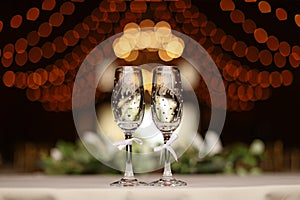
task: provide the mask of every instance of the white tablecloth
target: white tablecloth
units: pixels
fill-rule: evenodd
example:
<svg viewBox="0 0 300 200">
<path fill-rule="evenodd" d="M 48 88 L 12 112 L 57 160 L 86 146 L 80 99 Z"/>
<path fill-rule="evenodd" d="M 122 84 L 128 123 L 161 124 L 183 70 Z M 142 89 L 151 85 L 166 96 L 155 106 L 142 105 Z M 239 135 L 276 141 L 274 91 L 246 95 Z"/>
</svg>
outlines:
<svg viewBox="0 0 300 200">
<path fill-rule="evenodd" d="M 34 175 L 0 175 L 0 200 L 90 200 L 111 200 L 115 199 L 134 200 L 156 200 L 160 199 L 169 200 L 194 200 L 198 199 L 207 200 L 205 199 L 214 200 L 274 200 L 300 200 L 300 174 L 268 174 L 256 176 L 245 176 L 207 175 L 191 175 L 183 176 L 175 175 L 176 178 L 187 182 L 189 186 L 183 187 L 171 188 L 163 187 L 128 187 L 124 188 L 112 187 L 108 184 L 118 179 L 122 176 L 105 176 L 101 175 L 93 176 L 56 176 Z M 145 176 L 137 176 L 138 179 L 148 182 L 155 180 L 160 176 L 158 173 Z"/>
</svg>

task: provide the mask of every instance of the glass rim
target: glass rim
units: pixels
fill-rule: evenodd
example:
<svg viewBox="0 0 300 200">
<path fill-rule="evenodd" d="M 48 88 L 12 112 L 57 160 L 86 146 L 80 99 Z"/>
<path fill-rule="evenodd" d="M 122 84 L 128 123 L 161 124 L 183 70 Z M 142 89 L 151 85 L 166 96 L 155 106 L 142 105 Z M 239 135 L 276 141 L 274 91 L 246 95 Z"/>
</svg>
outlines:
<svg viewBox="0 0 300 200">
<path fill-rule="evenodd" d="M 168 69 L 175 70 L 179 71 L 179 70 L 178 66 L 172 65 L 158 65 L 160 66 L 156 66 L 153 70 L 159 70 Z"/>
<path fill-rule="evenodd" d="M 134 65 L 126 65 L 122 66 L 118 66 L 114 69 L 117 70 L 128 68 L 131 68 L 135 70 L 140 70 L 141 72 L 141 67 Z"/>
</svg>

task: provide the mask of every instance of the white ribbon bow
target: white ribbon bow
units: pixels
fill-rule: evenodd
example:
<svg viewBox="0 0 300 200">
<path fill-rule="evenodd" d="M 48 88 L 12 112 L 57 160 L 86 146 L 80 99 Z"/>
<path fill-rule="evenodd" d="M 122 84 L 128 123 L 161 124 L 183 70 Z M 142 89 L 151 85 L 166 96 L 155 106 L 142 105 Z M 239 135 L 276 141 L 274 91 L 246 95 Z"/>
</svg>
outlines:
<svg viewBox="0 0 300 200">
<path fill-rule="evenodd" d="M 133 136 L 133 138 L 120 141 L 118 141 L 114 143 L 113 144 L 113 145 L 118 147 L 119 150 L 121 150 L 127 146 L 128 145 L 132 145 L 132 143 L 133 141 L 141 145 L 143 144 L 142 140 L 138 138 L 134 138 Z"/>
<path fill-rule="evenodd" d="M 161 151 L 160 159 L 162 157 L 162 153 L 163 149 L 167 149 L 172 155 L 177 162 L 178 160 L 177 156 L 174 150 L 170 145 L 176 140 L 177 140 L 178 136 L 177 134 L 173 134 L 168 141 L 164 144 L 160 146 L 155 147 L 154 150 L 155 152 L 160 151 Z"/>
</svg>

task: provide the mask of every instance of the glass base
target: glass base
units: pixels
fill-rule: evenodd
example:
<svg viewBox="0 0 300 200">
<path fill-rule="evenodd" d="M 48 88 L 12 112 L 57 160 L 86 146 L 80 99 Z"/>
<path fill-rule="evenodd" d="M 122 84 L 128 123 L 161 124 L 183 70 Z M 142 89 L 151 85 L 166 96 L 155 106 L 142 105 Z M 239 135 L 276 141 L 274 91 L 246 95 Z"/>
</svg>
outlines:
<svg viewBox="0 0 300 200">
<path fill-rule="evenodd" d="M 162 187 L 166 186 L 173 187 L 182 186 L 186 186 L 187 184 L 187 183 L 180 180 L 178 180 L 174 178 L 162 178 L 156 181 L 154 181 L 148 184 L 150 186 L 158 186 Z"/>
<path fill-rule="evenodd" d="M 124 187 L 139 186 L 147 186 L 148 184 L 144 182 L 139 181 L 136 179 L 129 179 L 123 178 L 118 181 L 116 181 L 110 184 L 110 186 Z"/>
</svg>

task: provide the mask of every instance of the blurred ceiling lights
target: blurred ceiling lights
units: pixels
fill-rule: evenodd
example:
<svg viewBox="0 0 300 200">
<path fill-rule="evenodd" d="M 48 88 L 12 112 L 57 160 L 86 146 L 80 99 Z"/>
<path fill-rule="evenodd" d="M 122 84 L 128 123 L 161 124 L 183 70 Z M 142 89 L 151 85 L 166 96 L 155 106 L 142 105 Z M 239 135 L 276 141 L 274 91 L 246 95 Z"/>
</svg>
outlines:
<svg viewBox="0 0 300 200">
<path fill-rule="evenodd" d="M 164 21 L 159 22 L 154 26 L 154 22 L 148 19 L 141 21 L 140 26 L 135 23 L 131 22 L 125 26 L 123 31 L 123 35 L 115 40 L 113 44 L 113 47 L 115 55 L 120 58 L 130 62 L 136 60 L 139 54 L 138 50 L 142 50 L 146 49 L 151 52 L 157 52 L 161 60 L 166 61 L 170 61 L 176 58 L 180 57 L 184 49 L 184 41 L 180 38 L 172 34 L 170 25 Z"/>
<path fill-rule="evenodd" d="M 227 92 L 228 110 L 233 111 L 252 110 L 255 101 L 264 100 L 270 97 L 272 88 L 291 85 L 293 81 L 293 68 L 298 68 L 300 61 L 300 46 L 282 40 L 264 27 L 258 27 L 254 19 L 250 19 L 238 6 L 231 0 L 213 1 L 219 4 L 221 12 L 229 12 L 229 20 L 234 24 L 239 24 L 246 35 L 253 35 L 256 44 L 238 40 L 208 19 L 205 13 L 201 13 L 191 0 L 167 1 L 157 0 L 149 1 L 137 0 L 133 1 L 113 0 L 105 0 L 80 22 L 76 24 L 71 28 L 64 28 L 66 19 L 74 15 L 76 9 L 80 9 L 84 0 L 61 1 L 51 0 L 44 0 L 40 6 L 32 7 L 25 12 L 15 14 L 10 20 L 0 21 L 0 34 L 7 31 L 22 29 L 24 25 L 32 23 L 38 24 L 37 29 L 27 30 L 27 35 L 8 42 L 0 48 L 1 63 L 5 69 L 2 79 L 5 86 L 25 89 L 27 98 L 31 101 L 39 101 L 47 111 L 71 111 L 71 96 L 74 79 L 77 71 L 87 54 L 98 44 L 110 36 L 124 31 L 123 36 L 115 41 L 114 50 L 117 56 L 130 63 L 138 59 L 140 50 L 145 48 L 149 51 L 158 52 L 160 59 L 167 62 L 180 57 L 184 47 L 182 40 L 171 34 L 171 30 L 182 32 L 188 35 L 200 43 L 209 53 L 221 72 Z M 273 23 L 293 20 L 295 27 L 300 27 L 300 14 L 288 14 L 284 8 L 278 7 L 274 8 L 268 1 L 244 0 L 244 4 L 257 4 L 257 9 L 263 14 L 274 15 L 276 21 L 269 22 Z M 209 105 L 209 95 L 203 96 L 198 92 L 200 100 Z M 250 67 L 244 64 L 246 60 L 261 67 Z M 35 68 L 26 70 L 26 65 L 34 64 Z M 143 31 L 149 27 L 153 27 L 153 31 Z M 203 88 L 200 80 L 198 91 Z M 272 65 L 277 68 L 264 68 Z M 56 59 L 56 55 L 64 55 Z M 45 66 L 44 61 L 50 63 Z M 103 56 L 107 53 L 104 49 Z M 51 40 L 49 36 L 54 36 Z"/>
</svg>

